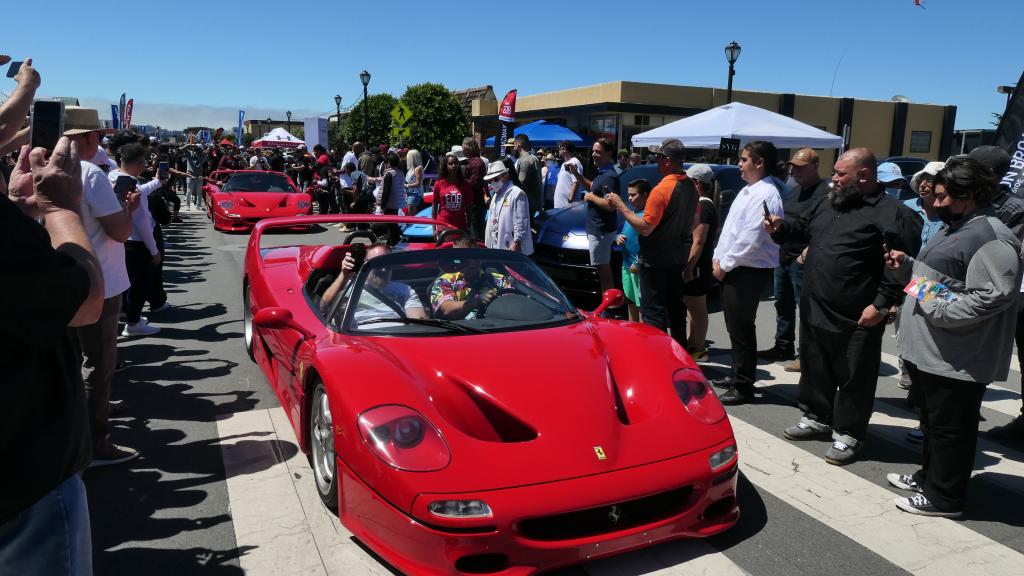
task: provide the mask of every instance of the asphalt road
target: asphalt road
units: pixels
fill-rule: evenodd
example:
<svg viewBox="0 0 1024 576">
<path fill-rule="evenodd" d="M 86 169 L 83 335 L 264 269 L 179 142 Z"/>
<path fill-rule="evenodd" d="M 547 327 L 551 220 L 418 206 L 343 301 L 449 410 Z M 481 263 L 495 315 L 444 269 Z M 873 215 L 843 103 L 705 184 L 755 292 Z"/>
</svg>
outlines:
<svg viewBox="0 0 1024 576">
<path fill-rule="evenodd" d="M 261 429 L 224 434 L 228 423 L 264 411 L 273 416 L 278 403 L 262 374 L 245 354 L 242 338 L 240 278 L 247 235 L 216 233 L 202 214 L 191 212 L 165 232 L 169 244 L 164 277 L 173 308 L 149 319 L 163 330 L 153 337 L 121 340 L 119 351 L 130 367 L 115 377 L 113 396 L 129 402 L 128 415 L 115 421 L 114 441 L 140 450 L 142 458 L 128 464 L 86 471 L 92 518 L 95 574 L 263 574 L 249 559 L 259 557 L 251 526 L 241 526 L 237 488 L 239 475 L 251 480 L 287 461 L 302 462 L 293 438 Z M 983 440 L 970 495 L 970 510 L 964 522 L 921 520 L 894 510 L 884 476 L 889 471 L 911 472 L 919 459 L 919 447 L 902 439 L 913 418 L 893 377 L 892 356 L 886 356 L 865 459 L 842 469 L 819 463 L 827 443 L 794 445 L 781 440 L 781 430 L 800 417 L 794 405 L 796 376 L 782 372 L 778 365 L 762 365 L 759 402 L 729 409 L 740 442 L 742 519 L 732 531 L 698 544 L 674 543 L 608 561 L 560 570 L 557 574 L 686 574 L 700 571 L 765 575 L 820 574 L 1000 574 L 1006 566 L 1024 566 L 1024 449 Z M 981 429 L 1008 422 L 1020 404 L 1020 374 L 1016 371 L 986 397 Z M 728 344 L 720 312 L 712 315 L 709 338 L 715 342 L 708 377 L 724 376 Z M 325 558 L 325 570 L 301 573 L 387 574 L 393 571 L 353 542 L 360 569 L 333 570 Z M 341 235 L 332 228 L 307 234 L 266 236 L 265 244 L 338 242 Z M 775 327 L 772 303 L 763 301 L 758 329 L 762 347 L 768 346 Z M 312 480 L 295 471 L 294 488 L 302 499 L 313 493 Z M 895 355 L 895 341 L 886 335 L 885 353 Z"/>
</svg>

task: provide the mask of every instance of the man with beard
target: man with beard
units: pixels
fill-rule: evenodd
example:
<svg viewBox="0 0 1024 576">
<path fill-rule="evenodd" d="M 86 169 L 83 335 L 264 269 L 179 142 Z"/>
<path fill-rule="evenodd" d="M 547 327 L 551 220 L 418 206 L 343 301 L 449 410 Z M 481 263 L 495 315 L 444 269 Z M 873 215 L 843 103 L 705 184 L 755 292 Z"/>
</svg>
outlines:
<svg viewBox="0 0 1024 576">
<path fill-rule="evenodd" d="M 804 415 L 799 422 L 784 431 L 790 441 L 832 438 L 833 443 L 824 456 L 827 462 L 840 466 L 855 461 L 862 451 L 876 390 L 884 327 L 893 310 L 903 299 L 903 285 L 885 268 L 885 253 L 890 249 L 916 254 L 920 248 L 921 218 L 878 186 L 875 157 L 867 148 L 855 148 L 844 153 L 835 164 L 831 190 L 804 213 L 766 219 L 765 228 L 778 243 L 801 237 L 809 242 L 800 307 L 800 344 L 802 368 L 797 401 Z"/>
</svg>

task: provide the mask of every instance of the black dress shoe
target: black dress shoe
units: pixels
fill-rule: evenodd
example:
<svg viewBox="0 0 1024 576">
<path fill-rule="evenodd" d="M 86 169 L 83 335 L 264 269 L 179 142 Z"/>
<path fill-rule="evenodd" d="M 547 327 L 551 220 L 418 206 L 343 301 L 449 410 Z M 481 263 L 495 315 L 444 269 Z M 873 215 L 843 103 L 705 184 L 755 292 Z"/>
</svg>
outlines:
<svg viewBox="0 0 1024 576">
<path fill-rule="evenodd" d="M 796 357 L 794 352 L 781 349 L 777 347 L 774 347 L 769 349 L 756 352 L 757 357 L 769 361 L 785 361 L 792 360 Z"/>
<path fill-rule="evenodd" d="M 727 377 L 709 380 L 713 387 L 725 390 L 731 389 L 733 386 L 731 378 Z"/>
<path fill-rule="evenodd" d="M 719 399 L 722 404 L 729 406 L 746 404 L 754 401 L 754 395 L 752 391 L 747 391 L 734 387 L 732 387 L 719 395 Z"/>
</svg>

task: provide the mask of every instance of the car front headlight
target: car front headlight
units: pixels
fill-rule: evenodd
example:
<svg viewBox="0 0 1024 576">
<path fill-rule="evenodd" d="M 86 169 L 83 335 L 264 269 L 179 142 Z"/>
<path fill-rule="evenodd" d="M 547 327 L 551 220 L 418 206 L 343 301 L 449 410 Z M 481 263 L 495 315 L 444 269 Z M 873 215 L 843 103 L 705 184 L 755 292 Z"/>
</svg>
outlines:
<svg viewBox="0 0 1024 576">
<path fill-rule="evenodd" d="M 439 470 L 447 466 L 450 460 L 450 451 L 441 434 L 428 420 L 413 409 L 399 405 L 382 405 L 363 412 L 358 419 L 358 427 L 365 443 L 375 455 L 389 465 L 401 470 L 423 472 Z"/>
</svg>

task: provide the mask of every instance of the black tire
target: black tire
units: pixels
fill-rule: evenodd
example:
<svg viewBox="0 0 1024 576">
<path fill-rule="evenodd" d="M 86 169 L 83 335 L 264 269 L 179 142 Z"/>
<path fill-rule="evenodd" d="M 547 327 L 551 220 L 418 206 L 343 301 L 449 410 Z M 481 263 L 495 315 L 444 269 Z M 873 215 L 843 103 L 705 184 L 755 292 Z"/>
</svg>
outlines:
<svg viewBox="0 0 1024 576">
<path fill-rule="evenodd" d="M 255 361 L 254 350 L 256 336 L 253 325 L 252 314 L 250 307 L 250 288 L 246 284 L 243 290 L 243 326 L 245 347 L 248 356 L 250 360 Z"/>
<path fill-rule="evenodd" d="M 338 483 L 336 466 L 334 436 L 330 408 L 325 389 L 321 382 L 316 382 L 311 398 L 309 417 L 309 434 L 311 467 L 313 472 L 315 485 L 319 496 L 322 502 L 327 508 L 336 513 L 338 509 Z"/>
</svg>

